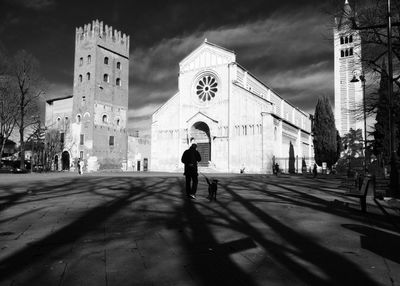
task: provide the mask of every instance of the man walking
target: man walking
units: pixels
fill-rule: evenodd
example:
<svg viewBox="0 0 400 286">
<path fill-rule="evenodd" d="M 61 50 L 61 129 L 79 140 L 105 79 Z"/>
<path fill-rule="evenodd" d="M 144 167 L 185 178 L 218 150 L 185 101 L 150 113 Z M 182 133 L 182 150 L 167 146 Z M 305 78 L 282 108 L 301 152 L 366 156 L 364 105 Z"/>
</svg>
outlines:
<svg viewBox="0 0 400 286">
<path fill-rule="evenodd" d="M 186 193 L 188 197 L 195 199 L 195 195 L 197 190 L 198 180 L 198 173 L 197 162 L 201 162 L 201 157 L 199 153 L 196 149 L 197 149 L 197 145 L 196 144 L 192 144 L 190 148 L 185 151 L 184 152 L 181 160 L 184 165 L 184 174 L 186 178 Z"/>
</svg>

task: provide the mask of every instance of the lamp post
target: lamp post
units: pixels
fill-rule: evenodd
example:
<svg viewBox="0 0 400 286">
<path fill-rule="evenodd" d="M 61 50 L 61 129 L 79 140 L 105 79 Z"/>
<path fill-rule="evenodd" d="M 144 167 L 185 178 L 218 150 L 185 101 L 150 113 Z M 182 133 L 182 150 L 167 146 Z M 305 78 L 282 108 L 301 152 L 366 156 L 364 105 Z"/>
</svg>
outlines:
<svg viewBox="0 0 400 286">
<path fill-rule="evenodd" d="M 367 172 L 367 155 L 366 157 L 367 149 L 367 133 L 366 114 L 366 95 L 365 91 L 366 81 L 364 73 L 359 76 L 359 79 L 357 79 L 356 75 L 353 75 L 353 77 L 351 81 L 349 81 L 353 83 L 361 81 L 363 90 L 363 111 L 364 129 L 364 174 L 368 173 Z"/>
</svg>

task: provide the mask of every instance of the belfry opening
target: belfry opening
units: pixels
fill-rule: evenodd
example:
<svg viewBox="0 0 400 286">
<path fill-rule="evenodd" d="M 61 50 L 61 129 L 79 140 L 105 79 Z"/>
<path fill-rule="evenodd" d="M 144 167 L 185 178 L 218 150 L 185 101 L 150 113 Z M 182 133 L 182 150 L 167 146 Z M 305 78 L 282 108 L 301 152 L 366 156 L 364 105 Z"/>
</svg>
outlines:
<svg viewBox="0 0 400 286">
<path fill-rule="evenodd" d="M 200 154 L 202 159 L 200 163 L 199 161 L 199 166 L 208 166 L 210 161 L 211 161 L 211 144 L 210 131 L 209 127 L 206 123 L 202 122 L 195 122 L 190 129 L 190 139 L 191 143 L 196 143 L 197 145 L 197 149 Z"/>
</svg>

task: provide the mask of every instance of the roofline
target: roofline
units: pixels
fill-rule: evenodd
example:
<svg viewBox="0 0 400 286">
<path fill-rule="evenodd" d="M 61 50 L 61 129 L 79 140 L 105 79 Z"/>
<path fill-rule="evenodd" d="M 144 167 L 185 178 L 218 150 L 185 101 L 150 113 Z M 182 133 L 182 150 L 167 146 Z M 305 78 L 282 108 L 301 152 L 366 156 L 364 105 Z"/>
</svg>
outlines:
<svg viewBox="0 0 400 286">
<path fill-rule="evenodd" d="M 192 54 L 196 51 L 202 46 L 206 44 L 207 44 L 214 47 L 221 49 L 230 53 L 233 53 L 236 57 L 236 52 L 223 47 L 216 44 L 209 42 L 206 38 L 201 44 L 186 56 L 181 60 L 179 61 L 179 65 L 184 61 Z"/>
<path fill-rule="evenodd" d="M 298 107 L 295 106 L 287 100 L 280 96 L 278 92 L 277 92 L 255 76 L 254 74 L 249 71 L 241 65 L 239 63 L 235 62 L 234 64 L 235 64 L 241 68 L 246 72 L 249 74 L 261 84 L 265 87 L 271 91 L 276 95 L 282 100 L 284 101 L 294 108 L 301 112 L 305 115 L 309 115 L 310 114 L 302 110 Z"/>
<path fill-rule="evenodd" d="M 52 102 L 65 99 L 72 98 L 73 96 L 74 95 L 70 95 L 62 97 L 58 98 L 55 98 L 47 100 L 46 99 L 46 103 L 50 103 L 49 104 Z"/>
</svg>

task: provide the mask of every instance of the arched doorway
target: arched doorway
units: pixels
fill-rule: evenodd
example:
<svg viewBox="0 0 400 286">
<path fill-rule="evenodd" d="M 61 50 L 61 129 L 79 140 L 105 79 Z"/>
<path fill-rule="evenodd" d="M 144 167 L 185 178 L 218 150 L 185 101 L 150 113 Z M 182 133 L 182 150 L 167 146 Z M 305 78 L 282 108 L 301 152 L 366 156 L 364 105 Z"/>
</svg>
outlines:
<svg viewBox="0 0 400 286">
<path fill-rule="evenodd" d="M 58 169 L 58 155 L 55 155 L 54 160 L 54 170 L 57 171 Z"/>
<path fill-rule="evenodd" d="M 210 160 L 211 162 L 211 149 L 210 130 L 207 124 L 203 122 L 197 122 L 191 127 L 190 132 L 191 143 L 196 143 L 197 145 L 197 150 L 198 150 L 200 154 L 202 159 L 200 163 L 199 161 L 199 166 L 208 166 L 209 162 Z"/>
<path fill-rule="evenodd" d="M 67 151 L 63 151 L 65 152 L 62 152 L 62 159 L 61 157 L 62 163 L 62 170 L 69 170 L 70 166 L 70 157 L 68 152 Z"/>
</svg>

